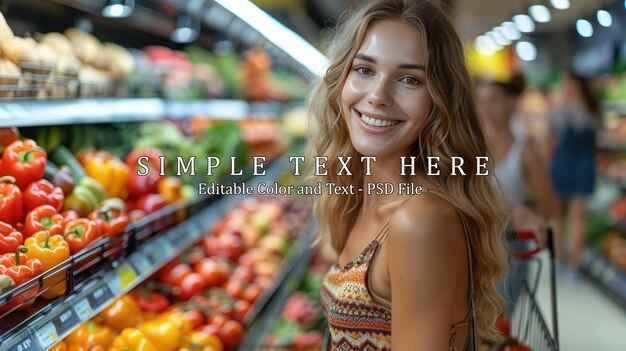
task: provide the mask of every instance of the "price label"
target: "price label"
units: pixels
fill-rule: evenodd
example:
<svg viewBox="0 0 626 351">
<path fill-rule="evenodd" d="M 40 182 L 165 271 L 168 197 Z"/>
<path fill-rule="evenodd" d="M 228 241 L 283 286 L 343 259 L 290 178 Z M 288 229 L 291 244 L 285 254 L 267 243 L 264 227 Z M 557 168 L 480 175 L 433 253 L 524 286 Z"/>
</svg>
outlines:
<svg viewBox="0 0 626 351">
<path fill-rule="evenodd" d="M 153 254 L 157 255 L 156 256 L 156 261 L 159 262 L 163 260 L 169 260 L 174 252 L 174 248 L 173 248 L 168 240 L 162 236 L 155 240 L 151 246 L 154 248 Z"/>
<path fill-rule="evenodd" d="M 137 274 L 130 264 L 124 263 L 117 270 L 116 275 L 121 285 L 120 285 L 123 290 L 126 290 L 130 285 L 134 283 L 137 278 Z"/>
<path fill-rule="evenodd" d="M 51 321 L 35 332 L 37 338 L 40 346 L 44 349 L 46 349 L 58 341 L 59 337 L 55 326 Z"/>
<path fill-rule="evenodd" d="M 63 311 L 52 321 L 57 331 L 58 335 L 62 335 L 67 332 L 71 330 L 81 322 L 78 316 L 70 306 L 68 305 L 66 310 Z"/>
<path fill-rule="evenodd" d="M 93 310 L 97 310 L 105 305 L 109 301 L 113 299 L 114 297 L 109 288 L 104 284 L 102 284 L 86 297 L 89 302 L 89 304 Z"/>
<path fill-rule="evenodd" d="M 93 316 L 94 312 L 87 298 L 83 298 L 76 303 L 74 304 L 74 308 L 77 314 L 81 321 L 85 321 L 89 319 Z"/>
<path fill-rule="evenodd" d="M 152 265 L 146 256 L 141 252 L 136 252 L 130 257 L 130 261 L 133 266 L 139 274 L 143 274 L 143 273 L 151 271 L 152 267 Z"/>
<path fill-rule="evenodd" d="M 33 338 L 28 331 L 24 331 L 15 337 L 18 341 L 13 344 L 6 349 L 6 351 L 38 351 L 39 349 L 36 343 Z"/>
</svg>

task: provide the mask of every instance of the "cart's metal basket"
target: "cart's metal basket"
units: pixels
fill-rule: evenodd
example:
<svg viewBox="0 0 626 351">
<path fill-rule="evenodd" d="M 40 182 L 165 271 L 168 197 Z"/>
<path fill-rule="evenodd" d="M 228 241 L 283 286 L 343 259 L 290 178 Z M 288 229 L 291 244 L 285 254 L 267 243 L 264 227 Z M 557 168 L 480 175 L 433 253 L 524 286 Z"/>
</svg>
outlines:
<svg viewBox="0 0 626 351">
<path fill-rule="evenodd" d="M 535 248 L 529 251 L 513 253 L 514 259 L 528 261 L 536 266 L 536 273 L 524 281 L 518 300 L 511 316 L 511 335 L 523 344 L 528 346 L 534 351 L 559 351 L 557 312 L 555 268 L 554 262 L 555 258 L 553 236 L 552 230 L 548 227 L 547 234 L 547 248 L 549 255 L 548 267 L 550 276 L 550 290 L 552 322 L 552 328 L 549 327 L 537 301 L 537 290 L 543 265 L 541 260 L 534 256 L 544 248 L 540 243 L 537 237 L 531 232 L 518 232 L 518 239 L 524 241 L 531 241 L 535 242 Z"/>
</svg>

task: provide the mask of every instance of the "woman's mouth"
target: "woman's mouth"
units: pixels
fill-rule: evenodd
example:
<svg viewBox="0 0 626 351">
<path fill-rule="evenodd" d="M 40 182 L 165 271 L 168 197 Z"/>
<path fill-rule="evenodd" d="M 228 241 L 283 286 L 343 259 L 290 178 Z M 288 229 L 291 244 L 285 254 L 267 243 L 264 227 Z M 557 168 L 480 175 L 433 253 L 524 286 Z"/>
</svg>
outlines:
<svg viewBox="0 0 626 351">
<path fill-rule="evenodd" d="M 401 121 L 396 120 L 378 119 L 359 112 L 355 110 L 358 116 L 363 123 L 369 126 L 376 127 L 391 127 L 396 125 L 400 123 Z"/>
</svg>

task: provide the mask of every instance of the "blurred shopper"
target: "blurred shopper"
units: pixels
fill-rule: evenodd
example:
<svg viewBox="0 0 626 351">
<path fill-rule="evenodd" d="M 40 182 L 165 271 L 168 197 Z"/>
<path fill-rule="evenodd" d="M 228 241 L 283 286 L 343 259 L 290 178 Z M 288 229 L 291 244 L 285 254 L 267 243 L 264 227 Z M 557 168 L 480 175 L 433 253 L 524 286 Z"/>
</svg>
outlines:
<svg viewBox="0 0 626 351">
<path fill-rule="evenodd" d="M 549 118 L 553 139 L 553 155 L 551 169 L 551 178 L 553 185 L 561 200 L 560 207 L 554 222 L 557 250 L 557 258 L 561 257 L 561 243 L 565 228 L 564 221 L 569 215 L 569 246 L 568 277 L 571 282 L 577 281 L 581 254 L 584 246 L 586 227 L 586 213 L 585 200 L 594 191 L 595 177 L 595 132 L 598 126 L 599 104 L 586 80 L 572 72 L 568 72 L 564 76 L 562 83 L 562 104 L 554 109 L 550 114 Z"/>
<path fill-rule="evenodd" d="M 481 83 L 479 87 L 480 105 L 485 122 L 489 152 L 495 164 L 495 172 L 499 191 L 510 207 L 512 216 L 511 226 L 512 230 L 508 238 L 510 251 L 524 251 L 526 245 L 517 241 L 516 232 L 529 231 L 535 234 L 541 242 L 545 241 L 546 221 L 552 214 L 555 207 L 555 199 L 550 184 L 548 167 L 537 154 L 534 148 L 524 134 L 514 132 L 512 121 L 518 99 L 525 89 L 525 80 L 522 74 L 514 74 L 508 82 L 488 81 Z M 512 259 L 509 276 L 504 286 L 504 294 L 509 301 L 509 314 L 513 311 L 515 303 L 520 293 L 528 272 L 528 265 L 524 262 Z"/>
</svg>

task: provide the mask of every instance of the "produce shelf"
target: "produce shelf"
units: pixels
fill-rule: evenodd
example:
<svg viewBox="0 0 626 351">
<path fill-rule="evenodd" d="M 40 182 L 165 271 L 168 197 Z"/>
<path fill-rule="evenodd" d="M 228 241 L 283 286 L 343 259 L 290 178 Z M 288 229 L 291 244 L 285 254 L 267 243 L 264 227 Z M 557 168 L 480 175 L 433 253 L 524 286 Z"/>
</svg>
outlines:
<svg viewBox="0 0 626 351">
<path fill-rule="evenodd" d="M 39 299 L 28 310 L 16 312 L 3 316 L 0 312 L 0 351 L 44 351 L 64 338 L 86 321 L 94 317 L 117 298 L 130 291 L 171 260 L 198 241 L 215 223 L 225 215 L 227 210 L 246 196 L 210 196 L 199 198 L 190 203 L 168 207 L 147 216 L 129 226 L 124 235 L 107 239 L 72 257 L 57 266 L 17 288 L 0 296 L 0 301 L 10 300 L 14 296 L 33 287 L 38 286 L 51 276 L 63 271 L 67 271 L 68 294 L 49 302 Z M 90 271 L 75 275 L 74 268 L 80 263 L 89 262 L 97 256 L 104 257 L 121 249 L 125 251 L 120 259 L 110 262 L 99 262 L 106 266 L 96 266 L 94 274 Z M 249 179 L 247 183 L 255 185 L 263 181 L 276 181 L 281 173 L 288 169 L 289 163 L 285 156 L 273 162 L 267 169 L 266 176 Z M 300 251 L 306 251 L 309 242 L 306 235 L 294 245 Z M 256 305 L 250 312 L 255 317 L 264 306 Z M 269 301 L 273 291 L 262 300 L 264 305 Z M 232 178 L 223 183 L 235 183 Z M 278 282 L 283 280 L 279 272 Z"/>
<path fill-rule="evenodd" d="M 624 309 L 626 310 L 626 274 L 608 262 L 595 250 L 591 248 L 586 248 L 583 254 L 583 261 L 582 270 L 594 283 Z"/>
<path fill-rule="evenodd" d="M 167 118 L 182 119 L 200 115 L 220 119 L 239 120 L 252 115 L 278 115 L 288 104 L 277 102 L 259 102 L 251 103 L 241 100 L 214 99 L 210 100 L 175 101 L 156 98 L 130 98 L 126 99 L 110 98 L 108 99 L 84 99 L 53 101 L 28 101 L 22 102 L 0 103 L 0 127 L 12 127 L 43 126 L 77 124 L 113 123 L 118 122 L 132 122 L 158 120 Z"/>
<path fill-rule="evenodd" d="M 293 250 L 299 253 L 292 263 L 288 272 L 275 292 L 269 301 L 251 324 L 250 324 L 242 342 L 237 349 L 238 351 L 251 350 L 258 350 L 262 349 L 266 337 L 270 332 L 275 322 L 279 317 L 288 298 L 293 292 L 293 285 L 297 285 L 302 279 L 306 273 L 313 254 L 310 247 L 312 235 L 308 235 L 307 245 L 303 245 L 300 250 Z M 313 231 L 307 230 L 311 233 Z"/>
</svg>

